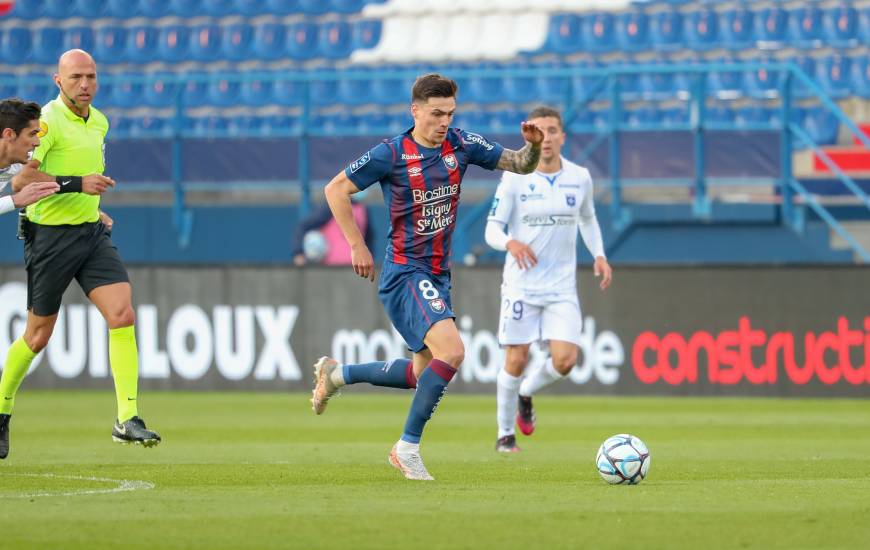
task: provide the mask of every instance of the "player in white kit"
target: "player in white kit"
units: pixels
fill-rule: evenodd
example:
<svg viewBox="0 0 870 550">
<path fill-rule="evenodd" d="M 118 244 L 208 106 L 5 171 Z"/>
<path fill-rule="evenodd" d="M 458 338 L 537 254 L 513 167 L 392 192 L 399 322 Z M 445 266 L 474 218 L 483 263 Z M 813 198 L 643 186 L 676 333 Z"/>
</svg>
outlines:
<svg viewBox="0 0 870 550">
<path fill-rule="evenodd" d="M 507 251 L 502 284 L 499 341 L 506 351 L 505 366 L 497 376 L 498 432 L 496 451 L 517 452 L 514 419 L 526 436 L 534 431 L 535 417 L 531 396 L 538 390 L 566 376 L 577 362 L 582 320 L 576 284 L 576 241 L 578 228 L 586 246 L 594 258 L 594 274 L 602 277 L 600 288 L 604 291 L 611 283 L 612 271 L 605 256 L 600 228 L 595 215 L 592 181 L 588 170 L 565 159 L 560 154 L 565 139 L 560 112 L 548 107 L 537 107 L 529 115 L 528 120 L 543 130 L 545 136 L 540 160 L 534 173 L 521 175 L 505 172 L 497 189 L 486 227 L 486 242 L 494 248 Z M 549 343 L 550 355 L 544 365 L 523 379 L 529 355 L 530 344 L 536 341 Z"/>
</svg>

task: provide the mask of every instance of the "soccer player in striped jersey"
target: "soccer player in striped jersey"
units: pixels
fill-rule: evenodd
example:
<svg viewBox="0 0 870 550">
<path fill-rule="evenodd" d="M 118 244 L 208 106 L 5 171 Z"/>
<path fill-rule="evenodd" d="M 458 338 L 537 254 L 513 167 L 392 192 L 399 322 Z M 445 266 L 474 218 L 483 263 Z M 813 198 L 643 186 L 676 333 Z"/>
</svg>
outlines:
<svg viewBox="0 0 870 550">
<path fill-rule="evenodd" d="M 538 107 L 529 114 L 529 119 L 545 133 L 541 158 L 534 172 L 525 176 L 505 172 L 497 189 L 486 227 L 486 242 L 494 248 L 507 251 L 502 285 L 499 341 L 506 351 L 505 366 L 497 376 L 497 407 L 498 435 L 495 449 L 501 452 L 519 452 L 515 437 L 514 417 L 525 435 L 532 435 L 535 419 L 531 398 L 535 392 L 567 375 L 577 362 L 582 320 L 576 285 L 576 245 L 578 229 L 587 248 L 594 258 L 594 274 L 603 277 L 599 287 L 604 290 L 611 284 L 612 272 L 606 258 L 601 234 L 594 207 L 592 181 L 588 170 L 563 158 L 560 153 L 565 139 L 560 112 L 548 107 Z M 550 355 L 545 364 L 522 380 L 528 360 L 530 344 L 535 341 L 548 343 Z"/>
<path fill-rule="evenodd" d="M 464 358 L 464 347 L 454 320 L 450 295 L 450 252 L 462 179 L 468 164 L 520 173 L 532 172 L 538 162 L 544 135 L 534 124 L 523 122 L 520 129 L 526 145 L 518 151 L 509 150 L 477 134 L 450 127 L 456 108 L 457 83 L 438 74 L 427 74 L 418 78 L 413 86 L 411 111 L 415 123 L 411 129 L 378 145 L 352 163 L 325 187 L 326 198 L 335 218 L 352 249 L 352 262 L 355 273 L 372 281 L 375 277 L 374 261 L 352 216 L 350 196 L 376 183 L 380 183 L 390 215 L 390 235 L 379 283 L 379 296 L 392 323 L 413 353 L 413 361 L 401 358 L 358 365 L 339 365 L 333 358 L 323 357 L 315 365 L 316 386 L 313 392 L 312 405 L 317 414 L 323 413 L 329 399 L 344 385 L 362 383 L 380 386 L 416 389 L 402 435 L 390 452 L 389 462 L 409 479 L 432 480 L 419 454 L 419 444 L 423 430 Z"/>
</svg>

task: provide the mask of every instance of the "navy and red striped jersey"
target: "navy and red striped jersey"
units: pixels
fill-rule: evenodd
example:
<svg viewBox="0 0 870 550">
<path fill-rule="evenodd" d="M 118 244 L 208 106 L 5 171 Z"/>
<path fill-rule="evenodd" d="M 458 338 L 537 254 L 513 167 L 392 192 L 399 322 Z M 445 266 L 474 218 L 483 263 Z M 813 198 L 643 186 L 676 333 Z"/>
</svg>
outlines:
<svg viewBox="0 0 870 550">
<path fill-rule="evenodd" d="M 378 145 L 345 168 L 345 175 L 361 190 L 379 181 L 390 215 L 390 230 L 386 253 L 386 261 L 419 267 L 436 275 L 448 271 L 452 239 L 462 178 L 469 163 L 491 170 L 495 168 L 503 150 L 501 145 L 489 141 L 480 135 L 451 127 L 440 147 L 429 148 L 416 143 L 411 136 L 411 129 Z"/>
</svg>

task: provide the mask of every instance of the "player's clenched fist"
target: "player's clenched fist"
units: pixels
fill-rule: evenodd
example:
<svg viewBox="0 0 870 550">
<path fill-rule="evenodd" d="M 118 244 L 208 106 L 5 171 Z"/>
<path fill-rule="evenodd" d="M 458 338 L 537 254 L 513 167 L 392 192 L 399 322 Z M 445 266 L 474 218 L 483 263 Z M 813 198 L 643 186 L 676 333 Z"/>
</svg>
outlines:
<svg viewBox="0 0 870 550">
<path fill-rule="evenodd" d="M 351 259 L 354 272 L 363 278 L 367 278 L 371 281 L 374 281 L 375 275 L 374 261 L 372 255 L 368 249 L 364 244 L 351 246 Z"/>
</svg>

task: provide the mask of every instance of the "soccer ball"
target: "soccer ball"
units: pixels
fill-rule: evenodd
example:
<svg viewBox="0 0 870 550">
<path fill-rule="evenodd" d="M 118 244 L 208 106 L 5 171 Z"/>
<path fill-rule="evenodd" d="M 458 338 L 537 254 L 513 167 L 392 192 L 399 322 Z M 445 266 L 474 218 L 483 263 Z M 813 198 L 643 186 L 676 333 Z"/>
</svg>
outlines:
<svg viewBox="0 0 870 550">
<path fill-rule="evenodd" d="M 645 444 L 637 437 L 627 434 L 620 434 L 609 437 L 600 447 L 596 457 L 596 466 L 600 475 L 608 484 L 637 484 L 647 477 L 651 461 L 651 455 Z"/>
<path fill-rule="evenodd" d="M 329 246 L 322 232 L 315 230 L 310 230 L 303 236 L 303 252 L 307 261 L 312 262 L 319 262 L 324 259 L 328 251 Z"/>
</svg>

